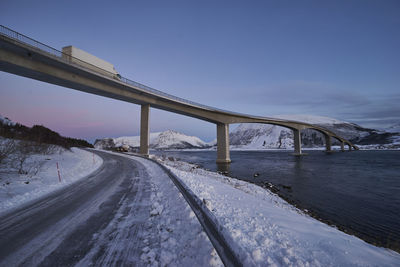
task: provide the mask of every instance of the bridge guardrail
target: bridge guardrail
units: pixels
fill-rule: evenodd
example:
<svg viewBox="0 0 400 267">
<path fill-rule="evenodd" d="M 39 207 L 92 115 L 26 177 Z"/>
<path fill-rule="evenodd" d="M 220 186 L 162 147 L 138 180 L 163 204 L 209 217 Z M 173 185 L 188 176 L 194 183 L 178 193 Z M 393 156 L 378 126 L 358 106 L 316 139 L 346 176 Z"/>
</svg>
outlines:
<svg viewBox="0 0 400 267">
<path fill-rule="evenodd" d="M 89 70 L 97 69 L 99 73 L 108 73 L 110 77 L 115 76 L 115 74 L 101 68 L 90 63 L 84 61 L 78 58 L 66 54 L 61 51 L 42 43 L 2 25 L 0 25 L 0 34 L 8 37 L 24 44 L 32 47 L 41 51 L 57 57 L 59 59 L 69 64 L 74 64 Z M 122 76 L 117 79 L 124 83 L 138 88 L 144 91 L 173 100 L 181 102 L 187 104 L 216 111 L 219 111 L 232 113 L 232 112 L 201 104 L 166 93 L 156 89 L 150 87 Z M 66 58 L 72 58 L 76 61 L 84 63 L 82 64 L 78 64 L 74 63 Z M 90 68 L 85 67 L 85 65 L 90 66 Z"/>
<path fill-rule="evenodd" d="M 95 69 L 99 70 L 96 72 L 98 75 L 102 75 L 102 73 L 108 73 L 110 77 L 115 77 L 115 74 L 101 68 L 92 64 L 66 54 L 54 48 L 42 43 L 22 34 L 0 24 L 0 35 L 5 36 L 25 45 L 27 45 L 42 52 L 46 53 L 68 64 L 77 66 L 86 70 L 92 71 Z M 154 95 L 163 97 L 170 100 L 176 101 L 196 107 L 212 111 L 227 113 L 231 115 L 243 116 L 250 117 L 257 119 L 257 117 L 253 116 L 230 111 L 217 108 L 205 105 L 198 103 L 169 94 L 142 84 L 121 76 L 121 77 L 116 78 L 121 82 L 134 87 L 138 90 L 145 92 L 150 93 Z M 84 63 L 82 64 L 77 64 L 72 62 L 67 58 L 72 58 L 76 61 Z M 282 120 L 275 118 L 258 117 L 260 119 L 272 119 L 276 121 Z M 331 133 L 331 136 L 336 136 L 336 134 L 324 128 L 324 132 Z M 286 121 L 288 122 L 308 124 L 296 121 Z M 356 149 L 358 148 L 347 141 L 347 143 L 352 145 Z M 309 128 L 318 129 L 313 125 L 309 125 L 314 127 Z M 91 66 L 89 68 L 84 66 Z"/>
</svg>

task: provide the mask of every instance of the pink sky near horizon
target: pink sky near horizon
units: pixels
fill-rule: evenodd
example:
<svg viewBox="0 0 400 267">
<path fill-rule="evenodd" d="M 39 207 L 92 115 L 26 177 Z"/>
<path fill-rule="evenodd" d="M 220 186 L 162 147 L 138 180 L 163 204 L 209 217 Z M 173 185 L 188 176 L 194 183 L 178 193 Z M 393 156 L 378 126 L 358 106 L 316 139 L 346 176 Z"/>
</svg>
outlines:
<svg viewBox="0 0 400 267">
<path fill-rule="evenodd" d="M 92 143 L 99 138 L 139 135 L 140 115 L 140 106 L 134 104 L 77 91 L 6 73 L 0 73 L 0 115 L 14 121 L 30 127 L 34 125 L 42 125 L 65 136 L 85 139 Z M 151 109 L 150 131 L 156 132 L 179 128 L 180 124 L 190 125 L 194 122 L 200 126 L 200 130 L 195 127 L 189 130 L 183 131 L 183 134 L 201 136 L 206 132 L 215 131 L 215 125 L 195 119 L 159 110 Z M 211 141 L 215 137 L 203 138 L 207 141 Z M 13 89 L 7 88 L 6 84 L 12 84 Z"/>
</svg>

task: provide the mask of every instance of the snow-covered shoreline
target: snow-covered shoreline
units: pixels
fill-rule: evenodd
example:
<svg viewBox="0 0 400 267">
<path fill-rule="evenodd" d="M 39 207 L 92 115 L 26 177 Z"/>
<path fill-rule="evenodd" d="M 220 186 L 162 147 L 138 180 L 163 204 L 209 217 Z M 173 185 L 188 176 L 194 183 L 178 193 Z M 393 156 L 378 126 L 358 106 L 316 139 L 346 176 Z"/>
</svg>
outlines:
<svg viewBox="0 0 400 267">
<path fill-rule="evenodd" d="M 260 266 L 264 265 L 325 266 L 375 266 L 379 265 L 396 266 L 400 265 L 400 254 L 391 250 L 373 246 L 354 236 L 349 235 L 308 216 L 276 195 L 253 184 L 200 169 L 196 165 L 178 161 L 172 161 L 165 158 L 154 158 L 166 166 L 178 177 L 201 199 L 218 220 L 219 224 L 223 226 L 222 230 L 229 234 L 238 246 L 248 254 L 244 257 L 249 257 Z"/>
<path fill-rule="evenodd" d="M 3 170 L 0 189 L 0 214 L 3 214 L 37 199 L 45 196 L 72 184 L 88 175 L 96 170 L 102 165 L 103 161 L 99 156 L 91 152 L 77 148 L 71 148 L 71 150 L 63 150 L 59 153 L 54 153 L 47 155 L 42 155 L 36 154 L 29 157 L 25 164 L 30 165 L 37 165 L 41 167 L 33 174 L 20 174 L 13 172 L 7 173 L 7 166 L 2 166 Z M 57 164 L 60 172 L 60 179 L 58 175 Z"/>
</svg>

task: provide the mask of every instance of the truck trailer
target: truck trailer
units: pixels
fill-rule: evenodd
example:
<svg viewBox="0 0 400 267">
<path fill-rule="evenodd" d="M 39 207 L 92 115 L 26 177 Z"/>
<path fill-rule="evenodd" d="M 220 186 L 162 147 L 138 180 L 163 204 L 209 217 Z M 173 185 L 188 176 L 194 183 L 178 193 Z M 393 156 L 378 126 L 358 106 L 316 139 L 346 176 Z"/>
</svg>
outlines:
<svg viewBox="0 0 400 267">
<path fill-rule="evenodd" d="M 73 46 L 67 46 L 62 48 L 62 57 L 72 63 L 74 63 L 94 71 L 111 77 L 117 79 L 121 77 L 115 69 L 112 64 L 101 59 L 82 50 Z"/>
</svg>

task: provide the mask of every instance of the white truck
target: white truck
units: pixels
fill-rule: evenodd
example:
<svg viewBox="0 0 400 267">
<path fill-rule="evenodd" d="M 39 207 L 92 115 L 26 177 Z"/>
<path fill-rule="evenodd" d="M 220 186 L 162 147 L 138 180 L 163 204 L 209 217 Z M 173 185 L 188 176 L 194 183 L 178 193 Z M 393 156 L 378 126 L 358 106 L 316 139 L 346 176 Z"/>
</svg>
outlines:
<svg viewBox="0 0 400 267">
<path fill-rule="evenodd" d="M 112 64 L 101 59 L 82 50 L 73 46 L 67 46 L 62 48 L 62 57 L 70 62 L 74 63 L 94 71 L 111 77 L 117 79 L 121 77 L 115 69 Z"/>
</svg>

